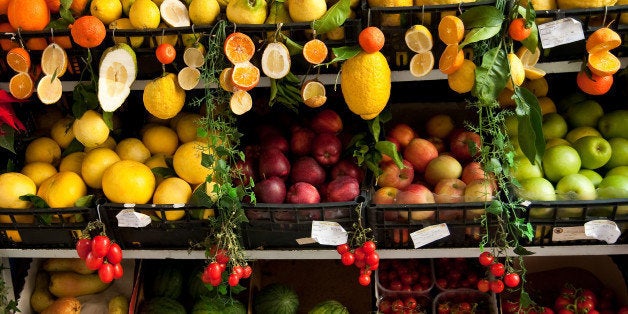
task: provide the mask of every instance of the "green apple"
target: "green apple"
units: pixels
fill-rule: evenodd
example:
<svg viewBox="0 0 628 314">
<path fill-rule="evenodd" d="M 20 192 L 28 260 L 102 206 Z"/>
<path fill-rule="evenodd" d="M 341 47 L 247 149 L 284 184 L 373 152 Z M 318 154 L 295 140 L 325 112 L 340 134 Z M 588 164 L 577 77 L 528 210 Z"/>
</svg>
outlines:
<svg viewBox="0 0 628 314">
<path fill-rule="evenodd" d="M 505 132 L 510 138 L 514 138 L 517 137 L 518 133 L 518 119 L 516 115 L 507 115 L 504 121 Z"/>
<path fill-rule="evenodd" d="M 587 100 L 587 95 L 584 94 L 579 92 L 575 92 L 571 94 L 570 94 L 559 100 L 557 104 L 560 111 L 563 112 L 567 112 L 568 109 L 574 104 Z"/>
<path fill-rule="evenodd" d="M 603 178 L 599 173 L 593 170 L 589 169 L 581 169 L 578 173 L 583 175 L 587 177 L 594 185 L 596 188 L 602 180 Z"/>
<path fill-rule="evenodd" d="M 557 182 L 555 190 L 557 194 L 558 199 L 565 200 L 594 200 L 597 196 L 596 189 L 591 181 L 586 176 L 576 173 L 565 176 Z M 583 208 L 581 207 L 576 207 L 572 208 L 558 208 L 557 216 L 562 218 L 567 217 L 581 217 Z"/>
<path fill-rule="evenodd" d="M 552 113 L 548 113 L 543 115 L 542 122 L 542 128 L 544 139 L 547 140 L 553 138 L 563 138 L 567 134 L 568 128 L 567 123 L 563 117 L 559 114 L 554 112 Z"/>
<path fill-rule="evenodd" d="M 567 108 L 566 113 L 567 121 L 572 128 L 584 126 L 597 127 L 598 120 L 604 115 L 604 111 L 601 105 L 597 101 L 591 100 L 587 100 L 579 102 L 573 104 Z"/>
<path fill-rule="evenodd" d="M 602 137 L 602 134 L 596 129 L 592 127 L 588 127 L 584 126 L 586 127 L 577 127 L 573 129 L 569 130 L 569 131 L 565 136 L 564 138 L 571 143 L 573 143 L 577 140 L 582 137 L 589 136 L 598 136 Z"/>
<path fill-rule="evenodd" d="M 598 199 L 609 199 L 624 198 L 628 198 L 628 176 L 618 175 L 612 175 L 604 177 L 598 187 Z"/>
<path fill-rule="evenodd" d="M 597 169 L 602 167 L 610 160 L 612 152 L 610 143 L 603 138 L 598 136 L 586 136 L 580 138 L 573 143 L 573 148 L 575 148 L 579 155 L 581 160 L 581 167 L 588 169 Z"/>
<path fill-rule="evenodd" d="M 554 187 L 551 182 L 544 178 L 540 177 L 534 177 L 520 181 L 520 185 L 517 190 L 518 196 L 524 200 L 537 201 L 556 201 L 556 193 Z M 542 208 L 532 207 L 529 214 L 531 218 L 550 218 L 552 215 L 552 208 Z"/>
<path fill-rule="evenodd" d="M 539 161 L 535 162 L 535 164 L 532 164 L 529 159 L 525 156 L 517 156 L 514 160 L 514 164 L 515 166 L 511 169 L 511 173 L 513 177 L 519 181 L 529 178 L 538 177 L 542 177 L 543 175 L 542 169 Z"/>
<path fill-rule="evenodd" d="M 610 138 L 617 137 L 628 138 L 628 110 L 617 110 L 606 114 L 601 117 L 598 122 L 598 128 L 605 138 Z"/>
<path fill-rule="evenodd" d="M 615 168 L 619 166 L 628 166 L 628 139 L 620 137 L 615 137 L 608 140 L 611 147 L 612 153 L 610 159 L 605 166 L 609 169 Z"/>
<path fill-rule="evenodd" d="M 619 175 L 628 176 L 628 166 L 619 166 L 611 169 L 606 173 L 606 176 L 617 175 Z"/>
<path fill-rule="evenodd" d="M 571 143 L 566 140 L 562 138 L 552 138 L 546 141 L 546 149 L 554 146 L 563 145 L 571 146 Z"/>
<path fill-rule="evenodd" d="M 564 145 L 557 145 L 546 150 L 542 158 L 542 167 L 546 178 L 552 182 L 557 182 L 566 175 L 575 174 L 580 170 L 581 165 L 581 161 L 577 151 L 573 147 Z"/>
</svg>

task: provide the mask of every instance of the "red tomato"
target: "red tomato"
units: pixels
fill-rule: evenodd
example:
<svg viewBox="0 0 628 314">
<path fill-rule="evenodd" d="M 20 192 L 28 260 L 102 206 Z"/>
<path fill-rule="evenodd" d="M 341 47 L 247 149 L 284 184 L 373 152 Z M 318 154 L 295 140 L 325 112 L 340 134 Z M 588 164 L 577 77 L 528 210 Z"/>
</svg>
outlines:
<svg viewBox="0 0 628 314">
<path fill-rule="evenodd" d="M 109 247 L 109 249 L 106 256 L 107 257 L 107 261 L 112 264 L 117 264 L 121 262 L 123 254 L 121 249 L 119 245 L 116 243 L 112 243 Z"/>
<path fill-rule="evenodd" d="M 119 279 L 123 277 L 124 271 L 122 265 L 118 263 L 113 265 L 113 278 L 115 279 Z"/>
<path fill-rule="evenodd" d="M 555 299 L 554 308 L 555 311 L 558 311 L 573 303 L 571 298 L 568 297 L 564 295 L 561 295 Z"/>
<path fill-rule="evenodd" d="M 401 299 L 395 299 L 392 303 L 392 311 L 395 312 L 402 311 L 405 305 Z"/>
<path fill-rule="evenodd" d="M 480 279 L 479 281 L 478 279 L 477 286 L 478 290 L 482 292 L 488 292 L 490 289 L 490 284 L 489 280 L 485 279 Z"/>
<path fill-rule="evenodd" d="M 92 247 L 91 252 L 97 257 L 105 257 L 109 251 L 109 247 L 111 243 L 109 238 L 107 236 L 101 235 L 96 235 L 92 240 Z"/>
<path fill-rule="evenodd" d="M 501 293 L 504 289 L 504 284 L 502 280 L 497 279 L 490 282 L 490 290 L 495 293 Z"/>
<path fill-rule="evenodd" d="M 243 267 L 239 265 L 233 266 L 232 273 L 236 274 L 239 278 L 242 278 L 244 271 Z"/>
<path fill-rule="evenodd" d="M 241 278 L 248 278 L 252 275 L 252 271 L 253 271 L 251 266 L 249 265 L 245 265 L 243 269 L 243 277 Z"/>
<path fill-rule="evenodd" d="M 371 280 L 371 276 L 367 274 L 361 274 L 358 279 L 359 284 L 363 286 L 367 286 L 370 285 Z"/>
<path fill-rule="evenodd" d="M 364 253 L 368 255 L 369 254 L 375 252 L 376 248 L 376 244 L 372 241 L 365 241 L 362 246 L 362 251 L 363 249 Z"/>
<path fill-rule="evenodd" d="M 415 298 L 411 297 L 407 297 L 404 302 L 405 307 L 412 310 L 416 308 L 417 306 L 417 302 Z"/>
<path fill-rule="evenodd" d="M 357 247 L 354 252 L 356 262 L 357 261 L 361 261 L 365 259 L 366 255 L 362 248 L 361 247 Z"/>
<path fill-rule="evenodd" d="M 574 311 L 564 308 L 562 310 L 561 308 L 558 312 L 558 314 L 574 314 Z"/>
<path fill-rule="evenodd" d="M 493 275 L 497 277 L 504 275 L 505 271 L 505 269 L 504 264 L 500 263 L 495 263 L 490 266 L 490 270 Z"/>
<path fill-rule="evenodd" d="M 114 277 L 114 269 L 113 265 L 108 263 L 104 263 L 98 270 L 98 274 L 100 279 L 103 283 L 109 283 L 113 281 Z"/>
<path fill-rule="evenodd" d="M 163 64 L 169 64 L 173 62 L 175 60 L 176 56 L 176 50 L 172 44 L 166 43 L 161 43 L 157 48 L 155 52 L 157 59 Z"/>
<path fill-rule="evenodd" d="M 414 281 L 411 274 L 405 274 L 401 276 L 401 280 L 402 284 L 407 285 L 411 285 Z"/>
<path fill-rule="evenodd" d="M 520 306 L 518 301 L 514 300 L 502 300 L 502 312 L 509 314 L 515 313 L 519 312 L 519 308 Z M 477 289 L 483 292 L 488 292 L 489 288 L 487 284 L 487 289 L 488 290 L 484 291 Z M 482 280 L 486 280 L 488 285 L 488 280 L 484 279 L 481 279 L 478 283 Z"/>
<path fill-rule="evenodd" d="M 233 287 L 238 285 L 240 278 L 235 273 L 231 273 L 229 276 L 228 281 L 229 286 Z"/>
<path fill-rule="evenodd" d="M 90 239 L 79 239 L 76 244 L 76 250 L 78 255 L 81 259 L 85 260 L 89 252 L 91 252 L 91 248 L 92 244 Z"/>
<path fill-rule="evenodd" d="M 504 281 L 505 285 L 512 288 L 518 286 L 520 282 L 520 276 L 516 273 L 509 273 L 504 276 Z"/>
<path fill-rule="evenodd" d="M 222 277 L 222 273 L 223 271 L 221 268 L 220 264 L 216 262 L 211 262 L 207 267 L 206 271 L 208 274 L 209 278 L 214 279 L 219 279 Z"/>
<path fill-rule="evenodd" d="M 209 275 L 207 271 L 204 271 L 201 276 L 201 279 L 204 284 L 210 284 L 211 282 L 211 277 L 210 279 Z"/>
<path fill-rule="evenodd" d="M 596 295 L 592 290 L 588 289 L 583 289 L 580 293 L 580 297 L 585 299 L 588 300 L 592 301 L 593 305 L 596 306 L 597 304 L 598 299 Z"/>
<path fill-rule="evenodd" d="M 395 280 L 391 282 L 389 286 L 389 289 L 395 291 L 399 291 L 401 290 L 403 285 L 402 284 L 400 281 Z"/>
<path fill-rule="evenodd" d="M 342 255 L 344 253 L 349 251 L 350 249 L 349 245 L 346 243 L 338 245 L 336 249 L 339 254 Z"/>
<path fill-rule="evenodd" d="M 97 270 L 103 265 L 103 261 L 104 261 L 103 257 L 98 257 L 93 254 L 93 252 L 89 252 L 85 260 L 86 266 L 86 267 L 91 270 Z"/>
<path fill-rule="evenodd" d="M 389 300 L 383 300 L 379 303 L 378 307 L 379 311 L 385 314 L 393 312 L 392 311 L 392 302 Z"/>
<path fill-rule="evenodd" d="M 451 310 L 449 304 L 447 303 L 442 303 L 438 305 L 437 309 L 437 313 L 440 314 L 450 314 Z"/>
<path fill-rule="evenodd" d="M 213 279 L 210 279 L 210 284 L 215 287 L 216 286 L 220 285 L 222 282 L 222 278 L 215 279 L 211 278 Z"/>
<path fill-rule="evenodd" d="M 226 250 L 222 249 L 218 249 L 216 252 L 215 258 L 217 262 L 223 264 L 227 264 L 229 260 Z"/>
<path fill-rule="evenodd" d="M 367 254 L 365 260 L 366 264 L 370 266 L 373 265 L 378 264 L 380 259 L 379 256 L 380 255 L 376 252 L 374 251 L 369 254 Z"/>
<path fill-rule="evenodd" d="M 591 310 L 593 310 L 595 306 L 592 300 L 582 299 L 584 298 L 579 298 L 577 304 L 577 308 L 579 312 L 590 313 Z"/>
<path fill-rule="evenodd" d="M 480 264 L 484 266 L 488 266 L 494 263 L 494 256 L 489 252 L 487 251 L 480 253 L 479 260 Z"/>
<path fill-rule="evenodd" d="M 620 308 L 619 309 L 617 312 L 617 314 L 628 314 L 628 306 L 624 306 Z"/>
<path fill-rule="evenodd" d="M 470 303 L 468 302 L 462 302 L 458 305 L 458 309 L 461 311 L 466 312 L 470 312 L 472 309 L 472 307 Z"/>
<path fill-rule="evenodd" d="M 348 266 L 352 265 L 356 261 L 355 254 L 349 251 L 347 251 L 341 255 L 341 261 L 343 265 Z"/>
</svg>

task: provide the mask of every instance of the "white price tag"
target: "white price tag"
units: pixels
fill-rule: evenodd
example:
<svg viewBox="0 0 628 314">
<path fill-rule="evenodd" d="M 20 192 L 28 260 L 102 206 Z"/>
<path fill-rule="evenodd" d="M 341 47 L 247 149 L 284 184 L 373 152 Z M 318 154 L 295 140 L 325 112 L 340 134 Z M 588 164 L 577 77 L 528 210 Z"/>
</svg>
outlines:
<svg viewBox="0 0 628 314">
<path fill-rule="evenodd" d="M 151 219 L 148 215 L 136 212 L 131 208 L 127 208 L 129 209 L 124 209 L 119 212 L 116 216 L 118 223 L 118 227 L 145 227 L 151 223 Z"/>
<path fill-rule="evenodd" d="M 411 233 L 410 236 L 414 244 L 414 248 L 418 248 L 440 239 L 446 237 L 450 235 L 450 231 L 445 223 L 429 226 Z"/>
<path fill-rule="evenodd" d="M 608 220 L 594 220 L 585 223 L 584 227 L 586 235 L 606 242 L 609 244 L 615 243 L 621 234 L 620 230 L 615 222 Z"/>
<path fill-rule="evenodd" d="M 336 222 L 328 221 L 312 221 L 312 227 L 311 236 L 314 240 L 320 244 L 325 245 L 339 245 L 347 242 L 348 238 L 348 234 L 340 224 Z"/>
<path fill-rule="evenodd" d="M 562 19 L 538 25 L 538 30 L 542 48 L 546 49 L 585 39 L 582 24 L 578 21 L 572 18 L 564 18 Z"/>
<path fill-rule="evenodd" d="M 593 238 L 585 234 L 585 226 L 575 226 L 573 227 L 554 227 L 552 230 L 552 241 L 563 241 L 584 240 L 591 239 Z"/>
</svg>

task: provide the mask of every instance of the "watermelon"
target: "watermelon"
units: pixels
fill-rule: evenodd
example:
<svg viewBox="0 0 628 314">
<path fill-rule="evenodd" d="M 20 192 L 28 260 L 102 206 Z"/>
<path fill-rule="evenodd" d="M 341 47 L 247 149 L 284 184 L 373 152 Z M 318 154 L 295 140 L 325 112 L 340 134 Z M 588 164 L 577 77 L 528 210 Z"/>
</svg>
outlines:
<svg viewBox="0 0 628 314">
<path fill-rule="evenodd" d="M 182 304 L 175 300 L 170 298 L 164 297 L 156 297 L 144 302 L 139 314 L 186 314 L 186 310 Z"/>
<path fill-rule="evenodd" d="M 325 300 L 327 301 L 320 302 L 309 311 L 308 314 L 350 314 L 346 307 L 339 302 L 334 300 Z"/>
<path fill-rule="evenodd" d="M 225 297 L 217 297 L 209 298 L 203 296 L 200 300 L 195 303 L 192 309 L 192 314 L 246 314 L 247 312 L 244 304 L 237 300 L 232 299 Z"/>
<path fill-rule="evenodd" d="M 211 293 L 206 284 L 202 282 L 201 277 L 201 272 L 196 272 L 195 270 L 188 280 L 187 289 L 189 294 L 194 301 L 198 300 L 202 297 L 209 297 Z"/>
<path fill-rule="evenodd" d="M 184 277 L 182 269 L 169 263 L 167 263 L 162 266 L 157 268 L 152 280 L 151 291 L 153 297 L 167 297 L 173 299 L 178 299 L 182 292 L 183 288 Z"/>
<path fill-rule="evenodd" d="M 296 313 L 299 305 L 299 301 L 297 293 L 290 287 L 286 285 L 278 283 L 273 283 L 263 287 L 255 297 L 254 302 L 254 309 L 257 314 L 292 314 Z"/>
</svg>

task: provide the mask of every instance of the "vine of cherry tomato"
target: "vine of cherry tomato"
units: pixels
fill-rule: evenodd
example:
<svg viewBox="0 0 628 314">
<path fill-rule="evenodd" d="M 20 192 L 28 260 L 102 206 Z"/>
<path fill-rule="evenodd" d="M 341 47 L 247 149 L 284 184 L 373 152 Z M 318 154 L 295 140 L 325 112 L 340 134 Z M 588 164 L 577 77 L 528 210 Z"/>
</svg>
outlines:
<svg viewBox="0 0 628 314">
<path fill-rule="evenodd" d="M 350 266 L 353 265 L 360 269 L 360 274 L 358 278 L 358 283 L 363 286 L 368 286 L 371 282 L 372 271 L 377 269 L 379 266 L 379 255 L 376 249 L 376 245 L 372 240 L 366 241 L 360 246 L 352 250 L 348 243 L 339 244 L 336 248 L 336 250 L 341 257 L 341 263 L 346 266 Z"/>
<path fill-rule="evenodd" d="M 517 287 L 521 281 L 520 275 L 513 270 L 497 260 L 493 254 L 487 251 L 484 251 L 479 255 L 478 260 L 481 265 L 485 266 L 494 277 L 495 278 L 490 280 L 486 278 L 478 280 L 477 285 L 477 289 L 482 292 L 490 292 L 499 293 L 503 292 L 506 287 L 513 288 Z"/>
<path fill-rule="evenodd" d="M 123 256 L 122 248 L 116 243 L 112 242 L 106 235 L 100 234 L 91 239 L 89 238 L 81 238 L 76 242 L 75 247 L 78 256 L 85 261 L 85 265 L 89 270 L 97 271 L 100 279 L 104 283 L 109 283 L 116 279 L 120 279 L 123 275 L 124 272 L 121 263 Z"/>
<path fill-rule="evenodd" d="M 210 253 L 214 255 L 214 260 L 205 267 L 200 279 L 206 284 L 210 284 L 213 286 L 219 286 L 223 281 L 223 274 L 225 274 L 230 259 L 225 249 L 221 249 L 211 248 Z M 252 267 L 247 264 L 245 265 L 236 265 L 232 266 L 231 270 L 227 275 L 226 280 L 228 285 L 232 287 L 238 285 L 240 280 L 248 278 L 252 275 Z"/>
</svg>

